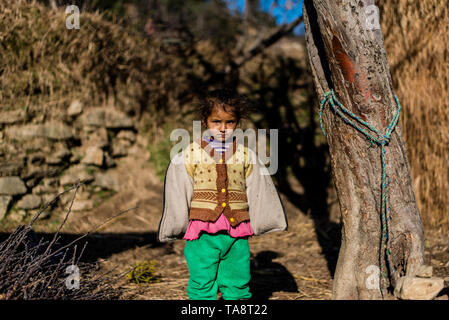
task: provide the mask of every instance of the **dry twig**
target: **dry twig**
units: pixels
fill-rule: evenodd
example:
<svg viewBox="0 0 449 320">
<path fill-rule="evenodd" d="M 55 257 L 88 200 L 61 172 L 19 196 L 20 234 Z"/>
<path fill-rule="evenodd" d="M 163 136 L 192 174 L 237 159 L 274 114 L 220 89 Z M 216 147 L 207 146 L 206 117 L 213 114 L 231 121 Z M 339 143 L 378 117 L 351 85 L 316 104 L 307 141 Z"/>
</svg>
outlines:
<svg viewBox="0 0 449 320">
<path fill-rule="evenodd" d="M 60 193 L 32 218 L 28 225 L 19 225 L 4 242 L 0 243 L 0 298 L 5 299 L 102 299 L 111 299 L 118 298 L 125 289 L 112 286 L 124 275 L 112 272 L 116 269 L 114 268 L 96 277 L 99 267 L 97 263 L 85 263 L 80 261 L 81 257 L 85 250 L 87 243 L 85 243 L 79 255 L 77 257 L 77 242 L 92 233 L 111 220 L 134 208 L 128 209 L 120 212 L 87 233 L 78 237 L 67 245 L 60 245 L 58 241 L 62 227 L 68 219 L 77 191 L 81 184 L 79 181 L 76 185 Z M 31 228 L 33 224 L 44 210 L 61 195 L 71 190 L 75 190 L 70 206 L 63 221 L 54 235 L 51 241 L 45 241 L 34 233 Z M 71 266 L 76 266 L 81 277 L 78 288 L 67 285 L 71 275 L 66 273 Z"/>
</svg>

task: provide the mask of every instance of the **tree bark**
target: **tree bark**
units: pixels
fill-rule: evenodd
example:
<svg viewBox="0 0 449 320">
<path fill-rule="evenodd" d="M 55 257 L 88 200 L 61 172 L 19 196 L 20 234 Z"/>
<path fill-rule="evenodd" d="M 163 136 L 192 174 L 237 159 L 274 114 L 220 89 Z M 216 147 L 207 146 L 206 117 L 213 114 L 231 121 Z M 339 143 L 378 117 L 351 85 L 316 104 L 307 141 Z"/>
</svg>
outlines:
<svg viewBox="0 0 449 320">
<path fill-rule="evenodd" d="M 309 60 L 318 97 L 332 88 L 338 99 L 345 107 L 384 133 L 397 109 L 391 77 L 380 29 L 370 29 L 366 23 L 365 11 L 366 5 L 372 5 L 374 1 L 362 0 L 305 0 L 303 11 Z M 379 267 L 381 235 L 380 205 L 381 201 L 381 172 L 380 147 L 371 147 L 365 136 L 346 123 L 334 112 L 328 107 L 323 113 L 323 123 L 330 150 L 332 172 L 342 215 L 342 240 L 333 283 L 333 299 L 392 299 L 391 293 L 383 297 L 379 288 L 368 285 Z M 390 181 L 389 187 L 391 218 L 390 240 L 392 261 L 400 276 L 416 274 L 417 270 L 424 262 L 424 238 L 423 229 L 416 201 L 400 123 L 398 123 L 386 148 L 386 171 Z M 394 285 L 394 281 L 390 281 L 390 291 Z"/>
</svg>

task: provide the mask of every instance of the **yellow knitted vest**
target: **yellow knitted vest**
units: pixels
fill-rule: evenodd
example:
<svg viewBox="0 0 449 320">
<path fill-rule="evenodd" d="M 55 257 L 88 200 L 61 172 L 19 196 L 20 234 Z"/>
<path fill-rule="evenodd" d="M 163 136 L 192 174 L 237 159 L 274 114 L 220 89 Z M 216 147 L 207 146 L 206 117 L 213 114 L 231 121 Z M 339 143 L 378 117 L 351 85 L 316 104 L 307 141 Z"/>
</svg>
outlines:
<svg viewBox="0 0 449 320">
<path fill-rule="evenodd" d="M 233 144 L 230 146 L 228 151 L 221 154 L 213 149 L 206 141 L 202 140 L 200 145 L 195 141 L 190 144 L 186 150 L 185 155 L 185 162 L 187 171 L 194 181 L 194 190 L 189 213 L 189 219 L 215 222 L 223 212 L 233 228 L 243 221 L 249 221 L 249 217 L 246 190 L 246 178 L 252 173 L 252 165 L 249 160 L 249 153 L 247 147 L 239 143 L 234 139 Z"/>
</svg>

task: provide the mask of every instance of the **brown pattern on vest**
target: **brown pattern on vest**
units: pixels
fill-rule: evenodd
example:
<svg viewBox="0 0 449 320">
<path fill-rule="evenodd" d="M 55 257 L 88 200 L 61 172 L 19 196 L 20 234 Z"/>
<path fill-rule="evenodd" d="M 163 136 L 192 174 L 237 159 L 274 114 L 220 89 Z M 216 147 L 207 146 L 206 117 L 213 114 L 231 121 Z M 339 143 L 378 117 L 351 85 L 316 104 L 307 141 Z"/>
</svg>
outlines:
<svg viewBox="0 0 449 320">
<path fill-rule="evenodd" d="M 212 196 L 212 192 L 206 191 L 194 191 L 193 199 L 207 202 L 215 200 L 217 204 L 215 209 L 199 208 L 191 207 L 189 213 L 189 219 L 215 222 L 223 212 L 233 228 L 243 221 L 250 221 L 248 209 L 243 209 L 231 210 L 229 203 L 231 201 L 242 202 L 247 200 L 246 194 L 239 192 L 230 192 L 228 189 L 228 181 L 226 160 L 230 158 L 237 149 L 236 140 L 234 136 L 231 152 L 225 152 L 220 155 L 220 152 L 215 153 L 213 148 L 204 140 L 201 141 L 201 147 L 215 160 L 216 164 L 217 177 L 216 184 L 216 190 Z"/>
<path fill-rule="evenodd" d="M 198 201 L 201 202 L 217 202 L 218 197 L 217 196 L 217 192 L 215 191 L 194 191 L 192 200 Z M 236 202 L 247 202 L 247 198 L 246 194 L 239 191 L 229 191 L 229 201 Z"/>
</svg>

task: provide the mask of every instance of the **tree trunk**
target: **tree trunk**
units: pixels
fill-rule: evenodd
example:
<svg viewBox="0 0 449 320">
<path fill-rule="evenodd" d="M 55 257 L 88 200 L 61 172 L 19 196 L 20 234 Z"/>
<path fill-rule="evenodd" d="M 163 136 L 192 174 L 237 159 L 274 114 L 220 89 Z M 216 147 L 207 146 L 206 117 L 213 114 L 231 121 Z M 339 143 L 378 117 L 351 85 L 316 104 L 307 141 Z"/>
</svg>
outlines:
<svg viewBox="0 0 449 320">
<path fill-rule="evenodd" d="M 365 8 L 374 1 L 334 0 L 305 0 L 303 10 L 309 59 L 318 96 L 333 89 L 338 100 L 349 110 L 382 132 L 384 132 L 397 110 L 390 73 L 380 29 L 374 29 L 366 23 Z M 342 241 L 335 273 L 333 288 L 333 299 L 390 299 L 393 295 L 382 296 L 380 288 L 372 285 L 372 279 L 378 274 L 379 260 L 385 258 L 380 254 L 381 234 L 381 162 L 380 147 L 371 147 L 365 136 L 346 123 L 331 109 L 327 107 L 323 113 L 323 124 L 330 149 L 332 172 L 342 215 Z M 389 178 L 389 203 L 391 215 L 390 230 L 391 260 L 398 272 L 399 276 L 414 275 L 424 262 L 424 237 L 422 225 L 415 198 L 400 122 L 391 134 L 391 139 L 386 148 L 386 172 Z M 395 286 L 395 281 L 388 281 L 391 290 Z"/>
</svg>

